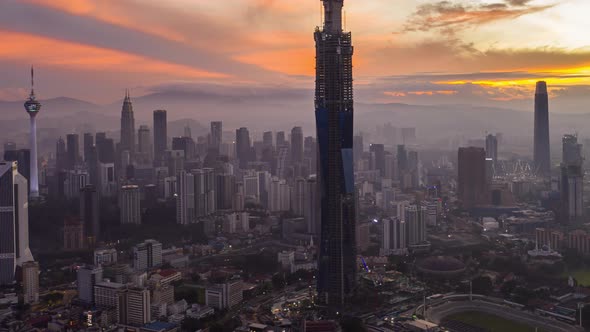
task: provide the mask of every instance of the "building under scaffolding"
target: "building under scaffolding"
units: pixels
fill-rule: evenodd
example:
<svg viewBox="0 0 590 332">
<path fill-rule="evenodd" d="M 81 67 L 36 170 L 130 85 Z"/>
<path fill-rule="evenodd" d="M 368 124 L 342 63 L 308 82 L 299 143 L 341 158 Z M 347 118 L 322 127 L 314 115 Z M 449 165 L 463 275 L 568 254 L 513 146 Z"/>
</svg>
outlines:
<svg viewBox="0 0 590 332">
<path fill-rule="evenodd" d="M 343 0 L 322 0 L 324 9 L 324 24 L 322 28 L 317 28 L 314 34 L 316 45 L 316 75 L 315 108 L 319 155 L 319 188 L 321 195 L 321 240 L 320 244 L 318 290 L 320 300 L 332 307 L 338 308 L 344 304 L 346 299 L 352 292 L 356 283 L 355 209 L 354 198 L 353 141 L 353 91 L 352 64 L 353 48 L 351 42 L 351 33 L 342 31 L 342 14 Z"/>
</svg>

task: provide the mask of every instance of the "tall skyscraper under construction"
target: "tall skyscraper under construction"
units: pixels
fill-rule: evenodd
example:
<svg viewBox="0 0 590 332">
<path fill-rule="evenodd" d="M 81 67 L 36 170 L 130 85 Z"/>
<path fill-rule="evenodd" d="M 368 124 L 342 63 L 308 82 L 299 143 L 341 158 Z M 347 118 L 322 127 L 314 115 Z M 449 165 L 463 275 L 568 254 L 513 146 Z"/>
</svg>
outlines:
<svg viewBox="0 0 590 332">
<path fill-rule="evenodd" d="M 536 170 L 541 176 L 549 176 L 551 171 L 550 152 L 549 131 L 549 118 L 548 95 L 546 82 L 541 81 L 536 83 L 534 118 L 534 162 Z"/>
<path fill-rule="evenodd" d="M 317 28 L 314 35 L 316 44 L 316 72 L 315 109 L 319 154 L 319 188 L 321 200 L 321 236 L 318 266 L 319 270 L 318 289 L 320 300 L 332 307 L 341 307 L 355 287 L 356 281 L 355 209 L 354 196 L 353 145 L 353 90 L 352 65 L 353 47 L 351 43 L 351 33 L 342 30 L 342 16 L 343 0 L 322 0 L 324 9 L 324 24 L 322 28 Z"/>
</svg>

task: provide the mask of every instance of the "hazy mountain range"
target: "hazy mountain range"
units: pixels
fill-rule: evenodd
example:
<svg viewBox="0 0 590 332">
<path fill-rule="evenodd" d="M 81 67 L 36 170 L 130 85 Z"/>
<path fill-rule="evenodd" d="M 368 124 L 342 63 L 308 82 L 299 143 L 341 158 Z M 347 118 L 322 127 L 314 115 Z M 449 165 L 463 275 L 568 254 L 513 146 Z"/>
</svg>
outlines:
<svg viewBox="0 0 590 332">
<path fill-rule="evenodd" d="M 296 90 L 288 95 L 274 96 L 272 92 L 264 93 L 234 93 L 227 97 L 218 93 L 192 92 L 160 92 L 132 98 L 137 128 L 142 124 L 152 125 L 152 111 L 156 109 L 167 109 L 170 125 L 169 136 L 181 135 L 186 124 L 190 125 L 194 137 L 207 133 L 209 120 L 224 120 L 224 130 L 233 131 L 236 127 L 247 126 L 254 134 L 267 130 L 287 130 L 295 125 L 303 126 L 305 133 L 310 135 L 314 132 L 313 94 L 305 90 Z M 470 138 L 482 137 L 487 132 L 502 132 L 506 138 L 510 137 L 528 144 L 533 133 L 533 112 L 467 105 L 424 105 L 356 103 L 355 120 L 356 130 L 370 133 L 379 125 L 390 122 L 397 127 L 417 127 L 420 141 L 427 144 L 440 144 L 444 146 L 444 142 L 457 137 Z M 72 132 L 108 131 L 113 138 L 118 138 L 119 121 L 122 99 L 104 106 L 73 98 L 61 97 L 41 101 L 43 105 L 38 121 L 40 139 L 50 139 L 40 144 L 49 149 L 55 142 L 54 138 Z M 0 123 L 1 141 L 13 140 L 25 144 L 28 130 L 28 120 L 21 101 L 0 101 L 0 113 L 3 119 Z M 557 142 L 564 133 L 578 132 L 582 138 L 590 136 L 590 130 L 586 124 L 590 123 L 590 114 L 566 114 L 552 113 L 550 117 L 552 141 Z"/>
</svg>

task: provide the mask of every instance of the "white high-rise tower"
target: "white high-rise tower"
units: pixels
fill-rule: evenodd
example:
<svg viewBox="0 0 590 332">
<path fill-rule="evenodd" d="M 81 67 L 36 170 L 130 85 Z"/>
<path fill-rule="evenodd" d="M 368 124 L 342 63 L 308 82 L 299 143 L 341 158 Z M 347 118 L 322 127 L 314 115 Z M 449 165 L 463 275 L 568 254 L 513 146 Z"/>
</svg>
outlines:
<svg viewBox="0 0 590 332">
<path fill-rule="evenodd" d="M 36 98 L 34 91 L 34 71 L 32 66 L 31 69 L 31 92 L 28 100 L 24 104 L 25 109 L 30 117 L 30 125 L 31 129 L 30 136 L 30 177 L 29 181 L 30 185 L 30 194 L 31 198 L 35 198 L 39 196 L 38 170 L 37 157 L 37 146 L 36 123 L 36 116 L 41 108 L 41 104 Z"/>
</svg>

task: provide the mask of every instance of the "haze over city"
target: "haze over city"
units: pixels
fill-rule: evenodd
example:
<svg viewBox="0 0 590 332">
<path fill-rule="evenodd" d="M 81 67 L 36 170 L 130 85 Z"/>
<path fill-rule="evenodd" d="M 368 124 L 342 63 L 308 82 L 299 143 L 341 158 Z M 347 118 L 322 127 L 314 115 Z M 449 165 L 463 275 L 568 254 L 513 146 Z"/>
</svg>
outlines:
<svg viewBox="0 0 590 332">
<path fill-rule="evenodd" d="M 69 331 L 154 332 L 461 332 L 582 331 L 590 329 L 590 181 L 585 175 L 590 168 L 590 44 L 587 0 L 226 0 L 5 0 L 0 3 L 0 223 L 0 332 Z"/>
</svg>

